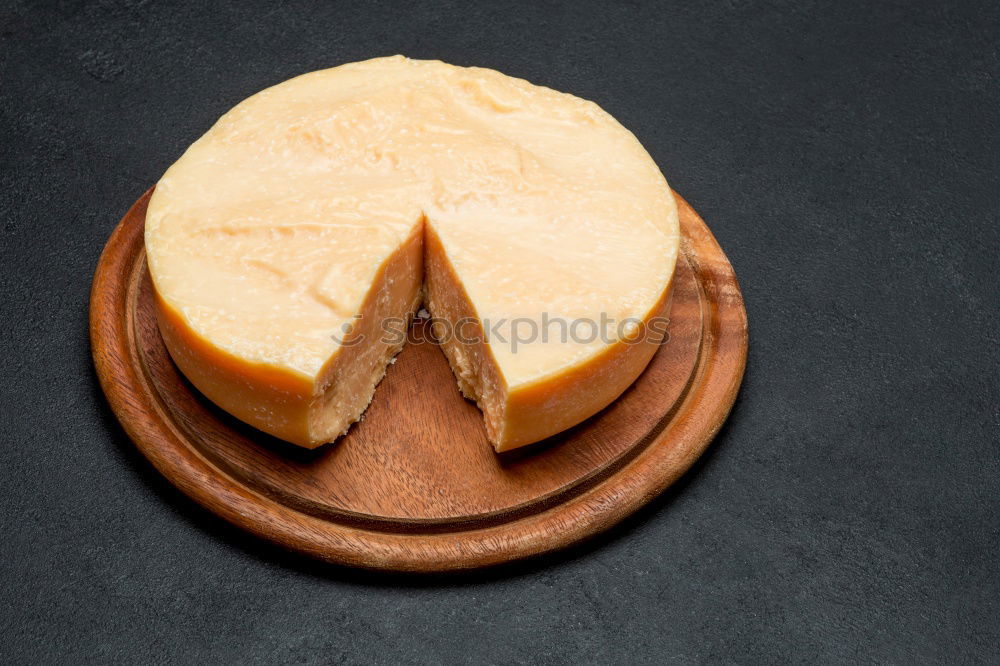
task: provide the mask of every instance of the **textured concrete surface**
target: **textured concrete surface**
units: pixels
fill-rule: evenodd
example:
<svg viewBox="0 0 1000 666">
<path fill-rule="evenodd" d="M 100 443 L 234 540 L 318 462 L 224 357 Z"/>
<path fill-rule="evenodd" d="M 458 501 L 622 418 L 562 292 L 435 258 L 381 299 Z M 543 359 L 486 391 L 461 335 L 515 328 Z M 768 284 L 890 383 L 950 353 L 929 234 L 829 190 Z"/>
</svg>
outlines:
<svg viewBox="0 0 1000 666">
<path fill-rule="evenodd" d="M 0 663 L 434 663 L 783 662 L 996 663 L 1000 658 L 1000 445 L 998 320 L 1000 188 L 1000 16 L 997 3 L 754 2 L 631 4 L 312 3 L 0 2 L 0 302 L 3 330 L 0 364 Z M 321 566 L 256 542 L 206 514 L 161 480 L 134 450 L 107 410 L 91 369 L 86 331 L 88 285 L 102 245 L 124 211 L 217 116 L 249 93 L 308 70 L 394 52 L 491 67 L 596 100 L 639 136 L 674 185 L 710 223 L 742 279 L 752 325 L 748 375 L 731 420 L 703 460 L 676 488 L 609 535 L 568 553 L 486 574 L 430 579 L 393 578 Z"/>
</svg>

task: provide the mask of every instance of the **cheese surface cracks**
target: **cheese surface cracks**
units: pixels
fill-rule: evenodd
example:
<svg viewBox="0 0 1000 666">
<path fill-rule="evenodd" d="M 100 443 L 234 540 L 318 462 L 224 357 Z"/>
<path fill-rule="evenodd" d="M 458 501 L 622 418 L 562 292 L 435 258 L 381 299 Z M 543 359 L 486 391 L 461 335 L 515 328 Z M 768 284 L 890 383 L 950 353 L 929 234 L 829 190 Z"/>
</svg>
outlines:
<svg viewBox="0 0 1000 666">
<path fill-rule="evenodd" d="M 462 391 L 483 409 L 489 439 L 499 451 L 540 440 L 578 423 L 610 403 L 641 373 L 660 341 L 651 335 L 637 341 L 624 337 L 663 312 L 670 290 L 679 245 L 677 208 L 663 176 L 635 137 L 595 104 L 492 71 L 396 57 L 356 63 L 300 76 L 250 97 L 227 113 L 168 170 L 156 187 L 147 212 L 145 236 L 148 263 L 155 288 L 161 332 L 174 361 L 195 386 L 224 409 L 261 430 L 308 448 L 332 441 L 360 417 L 402 340 L 385 323 L 408 317 L 424 302 L 435 317 L 456 325 L 440 338 Z"/>
</svg>

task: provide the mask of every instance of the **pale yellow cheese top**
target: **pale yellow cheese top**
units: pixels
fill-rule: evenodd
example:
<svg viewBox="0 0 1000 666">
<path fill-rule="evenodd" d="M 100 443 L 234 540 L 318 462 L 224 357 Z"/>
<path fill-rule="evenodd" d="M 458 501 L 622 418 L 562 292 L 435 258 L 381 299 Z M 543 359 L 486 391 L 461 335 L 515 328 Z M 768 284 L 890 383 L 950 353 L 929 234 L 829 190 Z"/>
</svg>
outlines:
<svg viewBox="0 0 1000 666">
<path fill-rule="evenodd" d="M 632 134 L 593 103 L 488 70 L 394 56 L 306 74 L 254 95 L 231 110 L 172 166 L 158 184 L 146 215 L 146 249 L 157 293 L 205 340 L 242 359 L 286 369 L 311 380 L 338 349 L 338 335 L 357 313 L 380 265 L 423 220 L 437 232 L 476 312 L 506 344 L 492 339 L 490 347 L 509 388 L 543 380 L 602 352 L 608 341 L 588 338 L 585 324 L 578 324 L 576 340 L 563 338 L 551 323 L 549 339 L 510 345 L 512 319 L 520 318 L 520 337 L 531 332 L 526 320 L 619 321 L 647 316 L 671 280 L 678 248 L 678 220 L 674 201 L 659 169 Z"/>
</svg>

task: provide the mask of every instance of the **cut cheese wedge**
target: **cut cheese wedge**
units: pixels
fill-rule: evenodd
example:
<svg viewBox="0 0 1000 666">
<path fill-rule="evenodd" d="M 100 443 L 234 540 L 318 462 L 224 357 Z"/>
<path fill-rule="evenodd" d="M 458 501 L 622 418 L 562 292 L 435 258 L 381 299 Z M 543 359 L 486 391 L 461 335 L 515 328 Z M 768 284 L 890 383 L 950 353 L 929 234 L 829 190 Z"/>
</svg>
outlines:
<svg viewBox="0 0 1000 666">
<path fill-rule="evenodd" d="M 146 217 L 145 244 L 163 338 L 176 365 L 198 389 L 225 410 L 262 431 L 310 448 L 334 440 L 360 418 L 392 358 L 404 343 L 406 322 L 424 302 L 462 392 L 482 408 L 488 440 L 500 451 L 538 441 L 573 426 L 608 405 L 634 381 L 651 358 L 664 332 L 653 320 L 664 315 L 678 251 L 678 212 L 664 177 L 635 137 L 595 104 L 492 71 L 396 57 L 370 60 L 303 75 L 254 95 L 228 112 L 168 170 L 156 186 Z"/>
</svg>

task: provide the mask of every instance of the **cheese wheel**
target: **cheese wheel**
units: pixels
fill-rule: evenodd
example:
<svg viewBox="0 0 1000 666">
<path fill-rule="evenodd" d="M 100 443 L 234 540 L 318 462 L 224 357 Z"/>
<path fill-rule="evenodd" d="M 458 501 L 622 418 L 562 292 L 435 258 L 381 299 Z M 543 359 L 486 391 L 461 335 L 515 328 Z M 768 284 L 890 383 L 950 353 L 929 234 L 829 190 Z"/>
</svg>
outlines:
<svg viewBox="0 0 1000 666">
<path fill-rule="evenodd" d="M 435 331 L 463 392 L 483 410 L 487 437 L 498 451 L 538 441 L 579 423 L 609 404 L 638 377 L 659 344 L 664 326 L 652 323 L 665 312 L 679 245 L 677 208 L 663 175 L 635 137 L 596 104 L 492 71 L 394 56 L 308 73 L 260 92 L 234 107 L 172 165 L 157 185 L 146 214 L 145 243 L 163 340 L 178 367 L 201 392 L 231 414 L 263 431 L 305 447 L 333 441 L 361 417 L 389 363 L 404 343 L 406 324 L 423 302 L 435 319 Z"/>
</svg>

